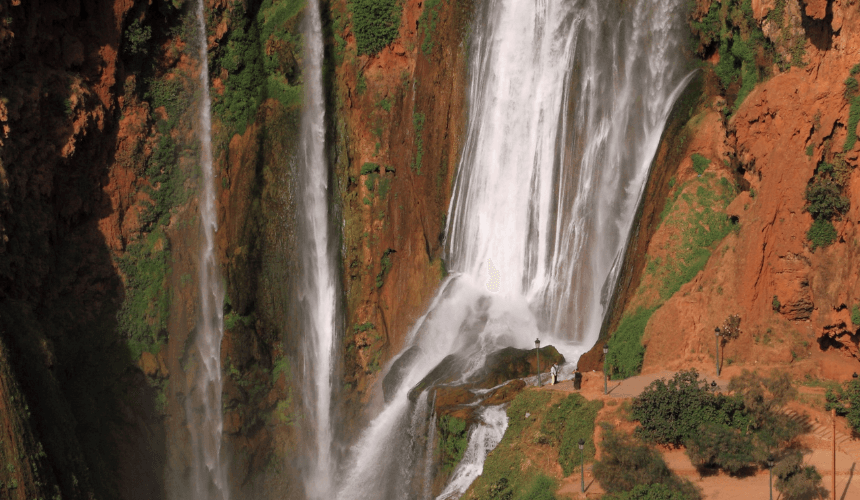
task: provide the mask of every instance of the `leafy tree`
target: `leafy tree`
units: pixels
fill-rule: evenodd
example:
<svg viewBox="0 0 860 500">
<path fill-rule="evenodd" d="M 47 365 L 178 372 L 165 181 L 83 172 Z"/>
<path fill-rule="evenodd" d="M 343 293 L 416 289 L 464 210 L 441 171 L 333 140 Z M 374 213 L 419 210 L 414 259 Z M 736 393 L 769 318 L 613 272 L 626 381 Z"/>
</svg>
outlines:
<svg viewBox="0 0 860 500">
<path fill-rule="evenodd" d="M 830 389 L 827 390 L 825 396 L 827 402 L 826 407 L 827 410 L 836 409 L 837 414 L 841 416 L 846 416 L 849 424 L 855 431 L 860 432 L 860 380 L 856 379 L 852 379 L 844 384 L 836 390 Z"/>
<path fill-rule="evenodd" d="M 809 500 L 827 497 L 828 491 L 822 486 L 821 477 L 814 466 L 803 466 L 801 453 L 797 452 L 789 455 L 775 465 L 773 473 L 776 478 L 774 485 L 785 500 Z"/>
<path fill-rule="evenodd" d="M 636 430 L 645 438 L 663 444 L 680 445 L 687 439 L 697 433 L 700 426 L 708 422 L 740 427 L 746 422 L 741 399 L 727 396 L 717 396 L 711 392 L 707 382 L 699 379 L 698 372 L 694 369 L 677 372 L 671 380 L 655 380 L 632 402 L 632 416 L 640 422 L 640 428 Z"/>
<path fill-rule="evenodd" d="M 399 2 L 392 0 L 351 0 L 350 7 L 352 11 L 358 54 L 376 54 L 396 39 L 398 35 L 401 22 L 400 7 Z"/>
<path fill-rule="evenodd" d="M 730 381 L 728 389 L 740 395 L 743 399 L 745 411 L 751 416 L 750 427 L 754 429 L 761 428 L 775 410 L 785 404 L 796 395 L 796 391 L 793 387 L 787 374 L 774 369 L 769 377 L 761 376 L 755 371 L 744 370 L 741 375 L 735 377 Z"/>
</svg>

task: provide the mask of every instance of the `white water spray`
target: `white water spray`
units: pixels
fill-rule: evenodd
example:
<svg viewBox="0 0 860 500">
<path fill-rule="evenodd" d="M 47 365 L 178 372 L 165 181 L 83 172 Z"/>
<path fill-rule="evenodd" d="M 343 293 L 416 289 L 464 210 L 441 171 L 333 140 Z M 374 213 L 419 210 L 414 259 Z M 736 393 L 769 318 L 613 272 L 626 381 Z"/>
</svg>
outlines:
<svg viewBox="0 0 860 500">
<path fill-rule="evenodd" d="M 436 500 L 453 500 L 459 498 L 468 488 L 476 478 L 482 474 L 484 463 L 489 452 L 493 450 L 500 442 L 508 426 L 508 422 L 505 405 L 485 408 L 480 417 L 480 422 L 472 431 L 463 457 L 453 473 L 451 479 L 446 487 Z"/>
<path fill-rule="evenodd" d="M 200 0 L 197 10 L 200 51 L 200 84 L 201 92 L 198 130 L 201 154 L 200 160 L 203 177 L 203 188 L 199 201 L 201 228 L 201 239 L 199 271 L 200 314 L 196 331 L 195 385 L 190 388 L 186 403 L 186 413 L 191 439 L 191 453 L 192 457 L 190 494 L 193 500 L 227 500 L 229 496 L 226 467 L 222 451 L 223 418 L 222 411 L 222 386 L 220 353 L 223 334 L 223 302 L 224 298 L 215 249 L 215 234 L 217 230 L 216 196 L 211 147 L 211 115 L 208 76 L 208 47 L 203 4 Z"/>
<path fill-rule="evenodd" d="M 688 80 L 682 69 L 683 0 L 542 0 L 488 0 L 479 4 L 470 41 L 469 125 L 449 211 L 447 234 L 448 265 L 452 271 L 428 310 L 409 333 L 401 363 L 395 358 L 386 376 L 397 375 L 388 404 L 370 424 L 352 450 L 337 498 L 378 498 L 383 499 L 426 498 L 426 490 L 415 486 L 414 476 L 423 472 L 413 436 L 417 414 L 431 415 L 408 397 L 409 391 L 448 355 L 455 355 L 462 382 L 482 368 L 488 355 L 507 346 L 531 350 L 535 338 L 554 346 L 571 362 L 594 345 L 618 272 L 618 266 L 664 125 L 672 106 Z M 391 483 L 413 485 L 408 492 L 392 488 Z M 462 475 L 455 489 L 468 487 Z"/>
<path fill-rule="evenodd" d="M 304 90 L 305 102 L 301 123 L 300 158 L 303 179 L 302 202 L 305 212 L 303 243 L 304 272 L 301 298 L 304 308 L 304 326 L 303 341 L 305 365 L 304 380 L 304 399 L 307 411 L 306 421 L 313 429 L 313 462 L 309 470 L 305 472 L 305 487 L 309 499 L 330 499 L 333 484 L 334 466 L 332 456 L 331 391 L 333 368 L 332 350 L 336 331 L 337 294 L 335 256 L 329 233 L 328 187 L 329 171 L 325 155 L 325 107 L 322 82 L 323 38 L 319 7 L 317 0 L 309 0 L 305 20 Z"/>
</svg>

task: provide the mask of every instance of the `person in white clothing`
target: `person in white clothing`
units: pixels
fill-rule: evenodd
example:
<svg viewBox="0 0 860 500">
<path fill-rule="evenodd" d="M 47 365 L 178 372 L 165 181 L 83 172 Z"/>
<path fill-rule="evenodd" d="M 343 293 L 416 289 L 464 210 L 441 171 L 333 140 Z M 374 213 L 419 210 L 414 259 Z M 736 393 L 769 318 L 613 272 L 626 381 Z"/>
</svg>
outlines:
<svg viewBox="0 0 860 500">
<path fill-rule="evenodd" d="M 551 369 L 551 384 L 554 385 L 557 383 L 558 373 L 558 365 L 554 363 Z"/>
</svg>

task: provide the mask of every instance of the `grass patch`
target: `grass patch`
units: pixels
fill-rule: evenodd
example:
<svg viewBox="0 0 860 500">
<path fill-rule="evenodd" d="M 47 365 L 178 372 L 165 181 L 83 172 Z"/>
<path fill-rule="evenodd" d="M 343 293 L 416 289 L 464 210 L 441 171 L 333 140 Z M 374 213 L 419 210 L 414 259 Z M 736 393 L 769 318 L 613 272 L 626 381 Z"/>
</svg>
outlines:
<svg viewBox="0 0 860 500">
<path fill-rule="evenodd" d="M 583 439 L 585 443 L 583 454 L 586 461 L 593 460 L 596 450 L 592 437 L 594 432 L 595 421 L 598 411 L 604 406 L 601 401 L 589 401 L 578 394 L 572 394 L 560 402 L 552 406 L 543 421 L 540 432 L 550 437 L 559 448 L 558 455 L 558 461 L 561 466 L 565 476 L 570 475 L 574 469 L 582 464 L 582 458 L 578 445 L 579 440 Z"/>
<path fill-rule="evenodd" d="M 424 8 L 419 20 L 419 25 L 423 27 L 423 40 L 421 46 L 421 50 L 425 55 L 429 55 L 432 51 L 434 44 L 434 38 L 438 21 L 441 0 L 426 0 L 424 3 Z"/>
<path fill-rule="evenodd" d="M 657 308 L 641 308 L 632 314 L 625 314 L 622 318 L 616 331 L 608 340 L 608 350 L 605 360 L 605 369 L 613 379 L 625 378 L 637 375 L 641 369 L 644 356 L 645 349 L 641 342 L 647 322 Z"/>
<path fill-rule="evenodd" d="M 447 415 L 443 415 L 439 421 L 439 443 L 438 443 L 443 471 L 446 475 L 451 473 L 462 458 L 468 444 L 468 440 L 469 434 L 467 430 L 465 421 L 455 417 Z"/>
<path fill-rule="evenodd" d="M 697 173 L 697 174 L 702 175 L 710 164 L 712 162 L 705 157 L 695 152 L 691 157 L 693 168 Z"/>
</svg>

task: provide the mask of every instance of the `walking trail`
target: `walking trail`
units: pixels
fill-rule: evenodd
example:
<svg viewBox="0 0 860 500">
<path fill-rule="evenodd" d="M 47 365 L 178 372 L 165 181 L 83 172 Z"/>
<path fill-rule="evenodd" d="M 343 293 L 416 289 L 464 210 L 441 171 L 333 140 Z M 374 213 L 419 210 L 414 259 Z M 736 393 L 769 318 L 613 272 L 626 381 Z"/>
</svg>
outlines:
<svg viewBox="0 0 860 500">
<path fill-rule="evenodd" d="M 755 498 L 768 498 L 769 474 L 767 470 L 759 471 L 751 475 L 734 477 L 722 472 L 702 476 L 693 465 L 684 450 L 660 447 L 659 450 L 667 464 L 678 475 L 691 481 L 699 487 L 707 500 L 740 500 Z M 671 378 L 675 372 L 663 371 L 629 378 L 622 381 L 608 381 L 608 394 L 604 395 L 604 378 L 600 372 L 588 372 L 583 374 L 582 388 L 578 391 L 574 389 L 572 380 L 564 380 L 555 385 L 544 385 L 540 390 L 547 391 L 578 392 L 589 399 L 602 399 L 605 404 L 597 418 L 597 422 L 607 422 L 618 428 L 634 428 L 636 424 L 618 419 L 616 410 L 622 401 L 637 396 L 654 380 Z M 833 428 L 829 415 L 793 401 L 784 411 L 793 419 L 801 423 L 805 432 L 798 440 L 806 464 L 814 465 L 822 477 L 823 486 L 828 490 L 828 499 L 832 498 L 832 450 Z M 860 478 L 853 478 L 860 459 L 860 440 L 851 435 L 843 421 L 837 425 L 836 438 L 837 443 L 836 462 L 836 499 L 841 500 L 860 500 Z M 563 498 L 577 499 L 590 498 L 600 498 L 605 492 L 593 477 L 590 466 L 586 464 L 585 471 L 586 492 L 581 494 L 580 475 L 579 471 L 562 480 L 558 494 Z M 701 374 L 708 382 L 717 381 L 717 391 L 726 391 L 729 380 L 724 374 L 724 378 L 713 378 L 712 374 Z M 600 441 L 600 425 L 595 430 L 595 440 Z M 774 488 L 773 499 L 780 500 L 780 494 Z"/>
</svg>

